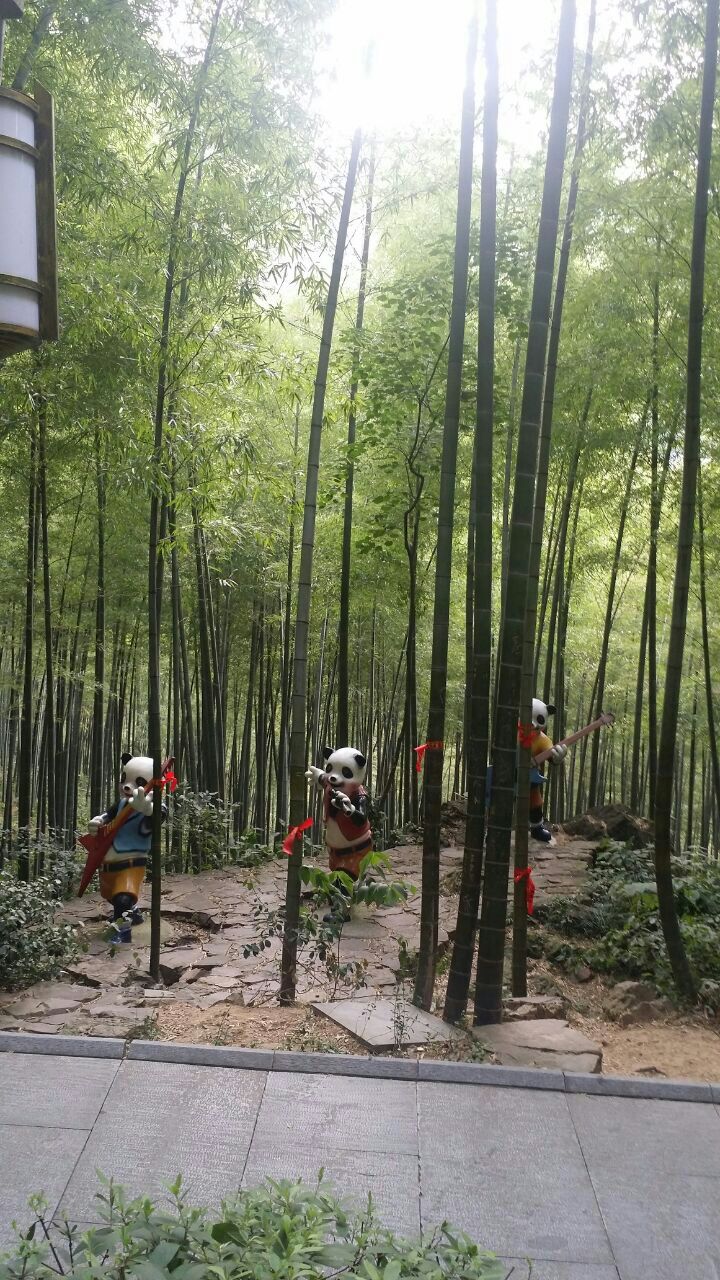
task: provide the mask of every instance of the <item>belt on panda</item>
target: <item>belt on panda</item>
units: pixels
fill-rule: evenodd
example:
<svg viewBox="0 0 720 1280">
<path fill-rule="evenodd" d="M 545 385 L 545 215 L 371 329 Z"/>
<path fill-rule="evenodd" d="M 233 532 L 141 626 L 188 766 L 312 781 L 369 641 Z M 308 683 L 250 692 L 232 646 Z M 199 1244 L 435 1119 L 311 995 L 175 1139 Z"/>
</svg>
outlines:
<svg viewBox="0 0 720 1280">
<path fill-rule="evenodd" d="M 336 848 L 328 845 L 328 850 L 338 857 L 353 855 L 365 852 L 371 848 L 372 844 L 372 833 L 361 843 L 350 847 Z"/>
<path fill-rule="evenodd" d="M 111 872 L 124 871 L 136 867 L 147 867 L 148 855 L 144 855 L 131 858 L 119 860 L 114 860 L 110 862 L 104 862 L 101 867 L 101 871 L 106 872 Z"/>
</svg>

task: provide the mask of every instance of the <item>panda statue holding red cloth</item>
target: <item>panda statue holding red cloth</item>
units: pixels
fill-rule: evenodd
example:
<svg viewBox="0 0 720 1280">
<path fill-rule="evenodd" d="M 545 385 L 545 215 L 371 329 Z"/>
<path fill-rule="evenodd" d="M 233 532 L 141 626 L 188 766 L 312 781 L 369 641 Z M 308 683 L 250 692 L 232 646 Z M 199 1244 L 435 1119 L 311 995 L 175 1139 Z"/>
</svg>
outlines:
<svg viewBox="0 0 720 1280">
<path fill-rule="evenodd" d="M 367 761 L 364 755 L 351 746 L 334 749 L 325 747 L 323 751 L 324 769 L 310 766 L 305 777 L 323 791 L 323 813 L 325 837 L 331 871 L 343 870 L 355 881 L 359 878 L 361 862 L 372 849 L 372 835 L 368 814 L 368 794 L 364 785 L 367 772 Z"/>
</svg>

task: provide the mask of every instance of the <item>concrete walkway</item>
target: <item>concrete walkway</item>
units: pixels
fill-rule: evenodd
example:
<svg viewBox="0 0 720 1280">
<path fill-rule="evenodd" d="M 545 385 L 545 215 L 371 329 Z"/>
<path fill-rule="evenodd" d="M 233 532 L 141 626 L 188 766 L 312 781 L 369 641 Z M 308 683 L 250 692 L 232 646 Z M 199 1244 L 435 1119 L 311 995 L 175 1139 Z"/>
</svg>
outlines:
<svg viewBox="0 0 720 1280">
<path fill-rule="evenodd" d="M 344 1197 L 360 1199 L 371 1191 L 387 1224 L 411 1235 L 446 1218 L 504 1258 L 514 1280 L 718 1280 L 720 1272 L 720 1089 L 564 1075 L 478 1066 L 286 1054 L 81 1039 L 71 1041 L 5 1036 L 0 1039 L 0 1216 L 0 1248 L 11 1243 L 10 1221 L 28 1222 L 27 1196 L 44 1189 L 52 1208 L 84 1224 L 92 1221 L 97 1168 L 121 1180 L 130 1192 L 158 1191 L 181 1170 L 193 1200 L 209 1205 L 241 1184 L 254 1184 L 268 1176 L 314 1179 L 321 1165 Z"/>
</svg>

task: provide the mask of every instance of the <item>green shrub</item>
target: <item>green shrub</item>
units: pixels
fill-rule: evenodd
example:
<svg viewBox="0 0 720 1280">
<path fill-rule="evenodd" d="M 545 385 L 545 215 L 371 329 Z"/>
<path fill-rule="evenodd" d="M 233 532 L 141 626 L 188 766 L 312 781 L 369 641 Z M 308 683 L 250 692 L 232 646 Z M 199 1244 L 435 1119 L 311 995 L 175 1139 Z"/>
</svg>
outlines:
<svg viewBox="0 0 720 1280">
<path fill-rule="evenodd" d="M 37 981 L 55 977 L 66 963 L 80 951 L 76 929 L 69 924 L 53 922 L 63 887 L 62 877 L 50 876 L 39 878 L 30 883 L 19 881 L 10 872 L 0 872 L 0 982 L 5 989 L 24 987 Z"/>
<path fill-rule="evenodd" d="M 213 1214 L 188 1205 L 179 1181 L 171 1188 L 172 1210 L 160 1208 L 148 1197 L 127 1201 L 121 1189 L 104 1179 L 98 1198 L 102 1225 L 81 1233 L 68 1223 L 59 1228 L 47 1223 L 47 1206 L 40 1197 L 31 1202 L 37 1220 L 12 1251 L 0 1259 L 0 1280 L 16 1280 L 65 1275 L 84 1280 L 204 1280 L 323 1280 L 335 1276 L 348 1280 L 446 1280 L 503 1280 L 507 1268 L 445 1223 L 424 1244 L 403 1241 L 378 1224 L 371 1198 L 364 1213 L 347 1212 L 321 1181 L 312 1187 L 285 1181 L 238 1193 Z"/>
<path fill-rule="evenodd" d="M 0 840 L 5 851 L 4 869 L 7 873 L 16 874 L 21 848 L 34 875 L 52 878 L 56 889 L 55 896 L 67 900 L 75 895 L 85 862 L 85 851 L 77 847 L 73 839 L 67 848 L 66 832 L 59 831 L 52 835 L 47 833 L 30 833 L 26 831 L 11 833 L 4 831 L 0 832 Z"/>
<path fill-rule="evenodd" d="M 234 834 L 238 806 L 223 800 L 215 792 L 195 792 L 181 785 L 173 796 L 173 822 L 178 825 L 181 844 L 185 846 L 189 861 L 188 870 L 194 872 L 224 868 L 229 866 L 252 869 L 263 865 L 283 855 L 281 849 L 262 843 L 257 832 L 250 830 L 240 835 Z"/>
<path fill-rule="evenodd" d="M 312 891 L 312 906 L 301 906 L 297 934 L 300 966 L 311 972 L 317 959 L 325 966 L 328 980 L 337 988 L 340 984 L 355 987 L 365 985 L 366 959 L 341 961 L 340 942 L 346 915 L 355 906 L 391 907 L 406 901 L 414 887 L 403 880 L 389 880 L 390 861 L 385 853 L 371 851 L 361 860 L 358 879 L 354 881 L 344 870 L 326 871 L 318 865 L 302 863 L 301 880 L 306 889 Z M 270 909 L 263 899 L 257 899 L 253 913 L 257 937 L 244 946 L 244 957 L 257 956 L 272 943 L 273 938 L 283 939 L 285 935 L 285 904 Z M 318 914 L 328 907 L 325 915 Z"/>
<path fill-rule="evenodd" d="M 563 966 L 572 967 L 581 961 L 596 970 L 616 976 L 653 982 L 662 991 L 673 992 L 672 976 L 662 931 L 654 875 L 652 850 L 633 850 L 615 843 L 600 849 L 584 890 L 572 897 L 557 897 L 540 906 L 537 918 L 552 931 L 542 939 L 543 954 Z M 720 1006 L 720 868 L 717 863 L 682 856 L 673 858 L 675 898 L 688 959 L 701 984 L 702 999 L 714 1008 Z"/>
</svg>

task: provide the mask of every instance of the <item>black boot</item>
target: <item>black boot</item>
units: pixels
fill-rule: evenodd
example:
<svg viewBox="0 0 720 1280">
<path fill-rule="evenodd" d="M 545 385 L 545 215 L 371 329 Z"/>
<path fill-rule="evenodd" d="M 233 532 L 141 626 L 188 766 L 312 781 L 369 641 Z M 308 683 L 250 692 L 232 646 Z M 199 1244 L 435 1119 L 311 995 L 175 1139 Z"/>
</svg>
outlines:
<svg viewBox="0 0 720 1280">
<path fill-rule="evenodd" d="M 329 909 L 323 917 L 323 922 L 329 924 L 341 924 L 350 920 L 350 910 L 347 900 L 349 896 L 349 891 L 344 885 L 335 885 L 336 895 Z"/>
<path fill-rule="evenodd" d="M 112 902 L 114 911 L 113 924 L 116 936 L 115 940 L 125 944 L 130 943 L 132 938 L 132 930 L 133 916 L 136 906 L 136 901 L 130 893 L 118 893 L 113 897 Z"/>
</svg>

